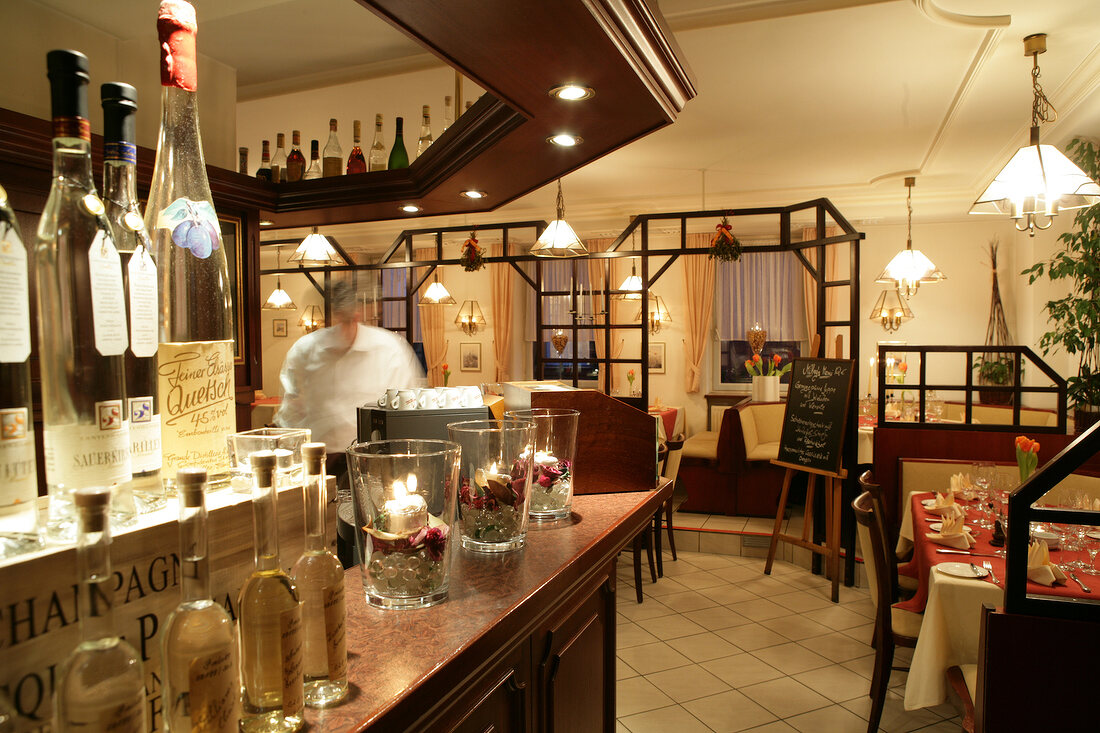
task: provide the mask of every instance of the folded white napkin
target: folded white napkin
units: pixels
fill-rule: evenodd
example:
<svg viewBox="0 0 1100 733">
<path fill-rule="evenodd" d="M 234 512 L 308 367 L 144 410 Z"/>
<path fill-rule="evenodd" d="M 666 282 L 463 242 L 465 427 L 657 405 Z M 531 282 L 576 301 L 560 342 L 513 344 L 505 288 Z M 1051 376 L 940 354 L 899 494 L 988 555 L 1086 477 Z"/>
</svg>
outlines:
<svg viewBox="0 0 1100 733">
<path fill-rule="evenodd" d="M 964 518 L 956 515 L 944 516 L 940 532 L 929 532 L 925 535 L 935 543 L 958 549 L 967 550 L 976 545 L 976 541 L 964 527 Z"/>
<path fill-rule="evenodd" d="M 930 512 L 938 514 L 945 518 L 949 516 L 965 517 L 965 511 L 962 506 L 955 502 L 953 491 L 939 492 L 934 493 L 934 504 L 926 510 Z"/>
<path fill-rule="evenodd" d="M 950 488 L 952 492 L 957 492 L 966 490 L 972 488 L 972 483 L 969 474 L 958 473 L 952 475 L 950 478 Z"/>
<path fill-rule="evenodd" d="M 1047 543 L 1041 539 L 1030 544 L 1029 548 L 1027 577 L 1031 580 L 1049 587 L 1055 583 L 1065 583 L 1067 578 L 1066 574 L 1050 561 Z"/>
</svg>

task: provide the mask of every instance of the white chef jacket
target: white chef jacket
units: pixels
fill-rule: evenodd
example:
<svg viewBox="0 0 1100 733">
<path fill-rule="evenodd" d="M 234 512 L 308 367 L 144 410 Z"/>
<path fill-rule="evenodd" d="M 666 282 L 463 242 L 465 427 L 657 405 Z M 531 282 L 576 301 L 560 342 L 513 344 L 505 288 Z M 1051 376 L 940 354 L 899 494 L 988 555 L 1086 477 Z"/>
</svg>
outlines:
<svg viewBox="0 0 1100 733">
<path fill-rule="evenodd" d="M 306 427 L 312 430 L 311 440 L 325 442 L 330 454 L 342 451 L 357 438 L 357 406 L 376 406 L 378 397 L 389 387 L 408 387 L 425 386 L 424 374 L 414 351 L 405 339 L 385 329 L 358 324 L 357 334 L 350 348 L 341 354 L 344 343 L 339 334 L 339 327 L 328 327 L 305 335 L 292 346 L 285 359 L 280 376 L 284 395 L 275 423 L 284 427 Z"/>
</svg>

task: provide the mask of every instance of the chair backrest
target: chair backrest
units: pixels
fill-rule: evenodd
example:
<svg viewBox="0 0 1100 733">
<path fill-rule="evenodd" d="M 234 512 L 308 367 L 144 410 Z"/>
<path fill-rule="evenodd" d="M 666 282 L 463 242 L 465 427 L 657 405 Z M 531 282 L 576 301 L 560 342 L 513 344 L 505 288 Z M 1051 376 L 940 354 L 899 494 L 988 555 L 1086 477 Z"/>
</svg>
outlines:
<svg viewBox="0 0 1100 733">
<path fill-rule="evenodd" d="M 761 443 L 776 443 L 780 440 L 786 405 L 785 403 L 756 403 L 738 406 L 741 420 L 742 430 L 746 453 L 750 453 Z"/>
<path fill-rule="evenodd" d="M 882 538 L 881 517 L 875 511 L 871 492 L 864 491 L 851 503 L 857 523 L 857 529 L 867 571 L 871 593 L 871 598 L 876 607 L 878 623 L 877 629 L 883 633 L 883 639 L 892 636 L 891 607 L 893 600 L 891 589 L 890 575 L 892 568 L 887 561 L 886 550 Z"/>
<path fill-rule="evenodd" d="M 880 533 L 880 538 L 886 553 L 886 562 L 889 572 L 878 576 L 887 580 L 890 592 L 891 603 L 897 602 L 899 595 L 897 581 L 897 556 L 889 550 L 894 544 L 884 522 L 885 513 L 881 486 L 873 481 L 873 475 L 871 470 L 866 470 L 858 478 L 860 489 L 870 496 L 870 504 L 875 516 L 874 525 Z M 870 562 L 869 554 L 871 550 L 870 545 L 861 539 L 861 543 L 865 565 Z M 876 592 L 872 587 L 872 598 L 874 601 Z M 863 527 L 859 526 L 859 531 L 863 531 Z"/>
<path fill-rule="evenodd" d="M 673 439 L 667 441 L 666 446 L 668 450 L 661 473 L 665 477 L 675 481 L 677 477 L 682 452 L 685 439 L 683 434 L 679 434 Z"/>
</svg>

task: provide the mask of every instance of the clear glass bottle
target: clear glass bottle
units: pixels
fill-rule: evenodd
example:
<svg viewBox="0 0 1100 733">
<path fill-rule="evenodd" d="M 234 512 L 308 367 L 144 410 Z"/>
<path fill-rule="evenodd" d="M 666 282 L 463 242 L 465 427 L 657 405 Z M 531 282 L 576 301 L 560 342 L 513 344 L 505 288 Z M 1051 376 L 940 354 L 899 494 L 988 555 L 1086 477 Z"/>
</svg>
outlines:
<svg viewBox="0 0 1100 733">
<path fill-rule="evenodd" d="M 185 468 L 178 471 L 176 484 L 179 497 L 180 572 L 181 602 L 169 616 L 161 634 L 164 731 L 171 732 L 235 733 L 238 727 L 241 694 L 238 672 L 235 626 L 227 611 L 211 598 L 205 495 L 207 471 L 200 468 Z"/>
<path fill-rule="evenodd" d="M 424 105 L 422 109 L 422 121 L 418 140 L 416 157 L 418 158 L 430 147 L 434 140 L 431 132 L 430 113 L 430 109 L 429 105 Z"/>
<path fill-rule="evenodd" d="M 303 672 L 302 611 L 297 587 L 288 574 L 281 569 L 278 546 L 277 503 L 274 481 L 277 460 L 274 451 L 257 451 L 250 456 L 253 475 L 253 505 L 255 569 L 241 588 L 238 603 L 242 696 L 242 712 L 240 728 L 243 733 L 298 730 L 302 726 L 304 701 Z"/>
<path fill-rule="evenodd" d="M 386 170 L 387 166 L 387 157 L 385 149 L 383 131 L 383 118 L 382 114 L 376 114 L 375 123 L 375 130 L 369 154 L 369 171 L 375 171 Z"/>
<path fill-rule="evenodd" d="M 285 179 L 286 182 L 295 182 L 303 180 L 306 166 L 306 162 L 301 149 L 301 138 L 299 130 L 292 130 L 292 144 L 287 156 Z"/>
<path fill-rule="evenodd" d="M 161 307 L 158 396 L 162 426 L 162 479 L 172 491 L 178 469 L 199 464 L 209 471 L 209 489 L 223 488 L 229 481 L 228 435 L 236 431 L 234 373 L 234 330 L 229 273 L 219 220 L 212 202 L 202 150 L 198 111 L 195 47 L 196 21 L 193 7 L 182 0 L 165 0 L 160 6 L 158 29 L 162 46 L 162 116 L 156 162 L 146 212 L 146 228 L 152 238 L 159 277 Z"/>
<path fill-rule="evenodd" d="M 143 733 L 147 732 L 145 684 L 142 662 L 133 647 L 117 634 L 112 609 L 115 593 L 110 558 L 111 537 L 108 516 L 111 499 L 108 488 L 81 488 L 72 493 L 79 516 L 79 528 L 76 553 L 79 578 L 78 609 L 81 641 L 62 665 L 55 690 L 55 732 L 109 731 L 113 733 Z"/>
<path fill-rule="evenodd" d="M 454 123 L 454 108 L 453 101 L 451 96 L 445 96 L 443 119 L 443 133 Z"/>
<path fill-rule="evenodd" d="M 146 513 L 165 507 L 166 497 L 161 478 L 161 434 L 160 415 L 156 399 L 157 377 L 158 320 L 157 269 L 151 254 L 151 245 L 137 201 L 136 178 L 135 114 L 137 110 L 137 92 L 130 84 L 108 83 L 101 86 L 101 101 L 104 113 L 104 163 L 103 170 L 104 206 L 121 260 L 130 330 L 130 344 L 125 354 L 126 384 L 125 418 L 129 423 L 132 489 L 138 513 Z"/>
<path fill-rule="evenodd" d="M 29 254 L 19 234 L 19 226 L 4 189 L 0 185 L 0 560 L 39 548 L 39 535 L 37 505 L 37 479 L 30 367 L 31 339 L 29 308 Z"/>
<path fill-rule="evenodd" d="M 367 168 L 366 160 L 360 147 L 361 135 L 361 124 L 360 120 L 353 120 L 353 147 L 349 155 L 346 167 L 346 174 L 354 174 L 366 172 Z"/>
<path fill-rule="evenodd" d="M 328 707 L 344 699 L 348 691 L 345 628 L 344 570 L 341 563 L 329 549 L 326 541 L 325 524 L 327 497 L 324 466 L 326 449 L 324 443 L 305 443 L 301 448 L 304 467 L 303 486 L 305 541 L 303 554 L 294 565 L 291 575 L 298 587 L 303 605 L 302 615 L 304 654 L 304 687 L 306 704 L 312 707 Z"/>
<path fill-rule="evenodd" d="M 287 167 L 288 157 L 284 149 L 285 145 L 285 133 L 277 133 L 275 152 L 271 159 L 270 165 L 271 169 L 271 178 L 274 183 L 282 183 L 287 182 Z"/>
<path fill-rule="evenodd" d="M 309 168 L 306 171 L 303 178 L 306 180 L 312 180 L 322 177 L 322 166 L 319 160 L 319 141 L 315 139 L 311 141 L 311 160 Z"/>
<path fill-rule="evenodd" d="M 337 121 L 334 117 L 329 120 L 330 134 L 323 151 L 322 162 L 323 177 L 332 177 L 342 175 L 343 171 L 343 156 L 342 149 L 338 141 L 337 128 Z"/>
<path fill-rule="evenodd" d="M 389 154 L 387 165 L 387 169 L 392 170 L 405 168 L 409 167 L 409 158 L 403 140 L 403 117 L 396 117 L 396 124 L 395 140 Z"/>
<path fill-rule="evenodd" d="M 35 260 L 45 462 L 49 502 L 47 529 L 50 540 L 69 542 L 75 540 L 76 518 L 71 499 L 73 489 L 90 486 L 117 486 L 112 506 L 114 522 L 132 521 L 136 512 L 129 487 L 131 477 L 128 422 L 125 418 L 125 374 L 124 353 L 129 344 L 120 258 L 93 181 L 87 103 L 88 59 L 78 52 L 58 50 L 47 54 L 53 106 L 53 183 L 38 226 Z"/>
<path fill-rule="evenodd" d="M 0 688 L 0 733 L 15 733 L 16 727 L 17 713 L 13 704 L 10 699 L 4 691 Z"/>
<path fill-rule="evenodd" d="M 238 148 L 239 158 L 239 174 L 248 175 L 248 148 L 243 146 Z"/>
<path fill-rule="evenodd" d="M 262 152 L 261 163 L 256 173 L 256 177 L 261 180 L 272 181 L 273 172 L 270 163 L 270 144 L 268 140 L 262 140 Z"/>
</svg>

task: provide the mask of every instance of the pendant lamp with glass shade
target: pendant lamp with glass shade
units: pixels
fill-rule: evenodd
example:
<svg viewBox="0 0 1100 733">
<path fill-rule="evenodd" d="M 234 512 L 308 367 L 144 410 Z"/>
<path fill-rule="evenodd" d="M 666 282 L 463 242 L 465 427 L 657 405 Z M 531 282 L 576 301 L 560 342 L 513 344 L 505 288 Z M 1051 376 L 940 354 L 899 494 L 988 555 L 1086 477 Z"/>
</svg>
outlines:
<svg viewBox="0 0 1100 733">
<path fill-rule="evenodd" d="M 886 289 L 881 292 L 872 309 L 869 319 L 880 322 L 886 333 L 892 333 L 898 330 L 902 323 L 915 317 L 901 293 L 896 289 Z"/>
<path fill-rule="evenodd" d="M 1047 229 L 1052 225 L 1054 216 L 1061 210 L 1087 207 L 1100 202 L 1100 186 L 1054 146 L 1040 144 L 1040 123 L 1056 121 L 1057 113 L 1045 95 L 1039 82 L 1040 72 L 1037 55 L 1046 52 L 1046 34 L 1033 34 L 1024 38 L 1025 55 L 1033 58 L 1032 78 L 1033 102 L 1029 144 L 1019 149 L 969 209 L 970 214 L 1006 214 L 1015 220 L 1016 229 L 1034 235 L 1036 229 Z"/>
<path fill-rule="evenodd" d="M 587 250 L 572 228 L 565 220 L 564 201 L 560 178 L 557 183 L 556 217 L 540 235 L 530 251 L 532 255 L 543 257 L 563 258 L 580 256 L 587 254 Z"/>
<path fill-rule="evenodd" d="M 906 177 L 904 181 L 907 188 L 907 247 L 897 254 L 877 278 L 875 282 L 892 286 L 907 299 L 917 292 L 921 284 L 934 283 L 946 279 L 945 275 L 937 269 L 930 259 L 919 250 L 912 247 L 912 209 L 911 195 L 915 181 L 915 177 Z"/>
<path fill-rule="evenodd" d="M 288 261 L 295 262 L 303 266 L 329 266 L 346 264 L 324 235 L 320 235 L 318 227 L 313 227 L 311 234 L 304 238 Z"/>
<path fill-rule="evenodd" d="M 620 285 L 618 289 L 624 292 L 613 294 L 610 298 L 618 300 L 640 300 L 642 296 L 643 286 L 642 280 L 636 271 L 636 267 L 632 262 L 632 268 L 631 273 Z"/>
<path fill-rule="evenodd" d="M 297 310 L 297 307 L 290 296 L 281 286 L 281 276 L 277 276 L 277 280 L 276 289 L 271 293 L 266 301 L 262 306 L 262 310 Z M 277 265 L 276 269 L 280 269 L 281 262 L 280 258 L 281 250 L 281 246 L 277 246 L 276 250 L 277 256 Z"/>
<path fill-rule="evenodd" d="M 436 273 L 433 281 L 424 292 L 419 301 L 418 306 L 449 305 L 456 305 L 456 301 L 442 283 L 438 280 L 438 273 Z"/>
</svg>

